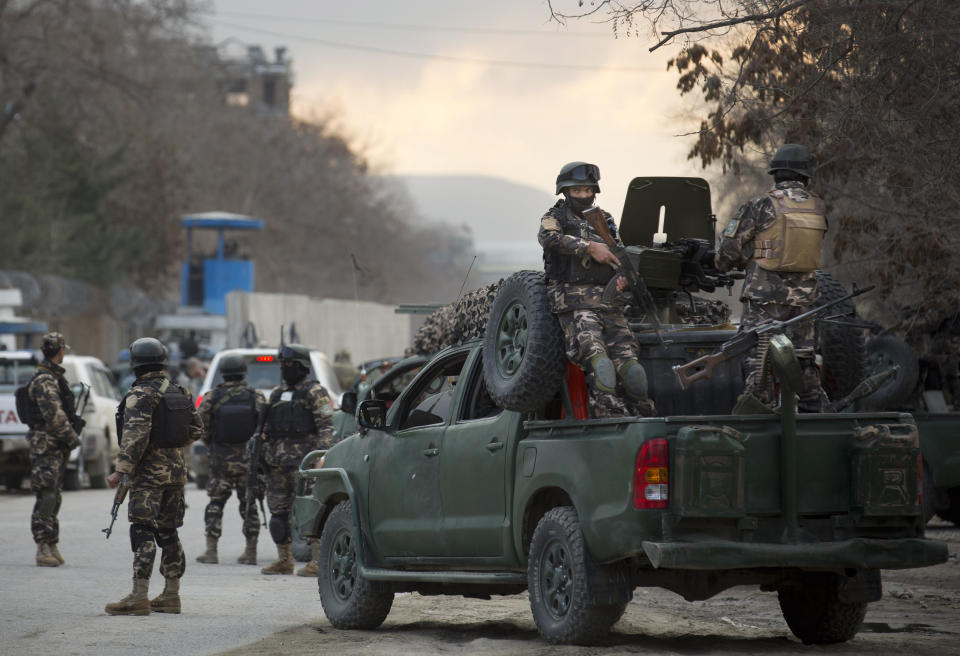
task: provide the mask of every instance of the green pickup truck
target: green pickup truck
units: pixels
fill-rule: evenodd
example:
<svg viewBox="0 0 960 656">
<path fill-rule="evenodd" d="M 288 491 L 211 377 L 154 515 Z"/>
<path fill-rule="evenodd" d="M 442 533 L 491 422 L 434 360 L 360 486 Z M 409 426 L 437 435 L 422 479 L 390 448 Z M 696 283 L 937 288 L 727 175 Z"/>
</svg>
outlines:
<svg viewBox="0 0 960 656">
<path fill-rule="evenodd" d="M 368 399 L 356 411 L 361 430 L 325 452 L 321 469 L 308 468 L 320 452 L 309 454 L 301 468 L 293 518 L 301 535 L 320 537 L 319 596 L 327 619 L 338 628 L 373 629 L 386 619 L 397 591 L 481 597 L 528 591 L 534 620 L 543 638 L 552 643 L 589 644 L 603 638 L 622 615 L 636 587 L 664 587 L 690 600 L 705 600 L 732 586 L 751 585 L 776 592 L 788 627 L 803 643 L 834 643 L 852 639 L 865 616 L 867 603 L 882 597 L 880 570 L 922 567 L 946 561 L 946 544 L 924 538 L 920 452 L 915 422 L 908 413 L 797 414 L 791 387 L 799 372 L 789 340 L 775 337 L 771 349 L 783 399 L 778 415 L 701 415 L 692 394 L 685 409 L 679 396 L 669 417 L 609 419 L 570 419 L 569 402 L 552 402 L 525 413 L 501 408 L 491 400 L 484 370 L 485 343 L 478 340 L 443 350 L 430 360 L 389 408 L 383 400 Z"/>
</svg>

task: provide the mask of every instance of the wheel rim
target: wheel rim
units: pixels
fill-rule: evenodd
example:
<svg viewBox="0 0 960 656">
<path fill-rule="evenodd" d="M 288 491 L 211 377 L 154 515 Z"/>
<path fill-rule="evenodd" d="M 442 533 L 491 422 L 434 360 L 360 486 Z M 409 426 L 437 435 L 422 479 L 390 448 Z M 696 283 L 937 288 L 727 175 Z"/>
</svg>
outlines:
<svg viewBox="0 0 960 656">
<path fill-rule="evenodd" d="M 355 551 L 351 531 L 343 530 L 336 535 L 331 552 L 329 565 L 331 574 L 333 592 L 340 601 L 347 601 L 352 594 L 356 580 L 356 562 Z"/>
<path fill-rule="evenodd" d="M 500 319 L 496 336 L 497 352 L 497 366 L 499 374 L 506 378 L 512 377 L 519 370 L 526 351 L 528 334 L 528 320 L 526 306 L 520 301 L 515 301 L 509 306 Z"/>
<path fill-rule="evenodd" d="M 541 597 L 548 612 L 554 620 L 561 620 L 566 616 L 571 606 L 573 593 L 573 584 L 571 572 L 571 560 L 567 545 L 555 539 L 545 549 L 541 558 L 539 582 Z"/>
</svg>

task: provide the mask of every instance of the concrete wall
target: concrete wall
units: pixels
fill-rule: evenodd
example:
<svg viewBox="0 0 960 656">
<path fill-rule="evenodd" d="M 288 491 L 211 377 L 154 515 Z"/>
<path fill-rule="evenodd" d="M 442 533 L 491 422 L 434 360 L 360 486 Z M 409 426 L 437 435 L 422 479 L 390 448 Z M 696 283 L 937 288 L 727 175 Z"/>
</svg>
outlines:
<svg viewBox="0 0 960 656">
<path fill-rule="evenodd" d="M 320 349 L 332 359 L 336 352 L 343 349 L 349 350 L 353 363 L 388 356 L 403 355 L 405 349 L 411 345 L 413 332 L 411 316 L 395 314 L 393 305 L 332 299 L 317 299 L 295 294 L 274 294 L 236 291 L 227 294 L 227 347 L 245 346 L 243 334 L 249 321 L 254 325 L 260 345 L 278 346 L 282 324 L 288 341 L 291 324 L 295 327 L 301 343 Z M 415 317 L 413 321 L 422 322 L 422 317 Z"/>
</svg>

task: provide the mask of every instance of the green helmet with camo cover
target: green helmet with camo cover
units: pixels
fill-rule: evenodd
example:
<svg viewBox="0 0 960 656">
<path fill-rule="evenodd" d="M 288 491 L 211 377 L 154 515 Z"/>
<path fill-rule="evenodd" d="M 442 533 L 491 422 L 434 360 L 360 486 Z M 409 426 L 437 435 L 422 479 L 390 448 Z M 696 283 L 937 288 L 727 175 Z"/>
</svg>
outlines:
<svg viewBox="0 0 960 656">
<path fill-rule="evenodd" d="M 311 366 L 309 348 L 299 344 L 289 344 L 281 347 L 278 356 L 281 362 L 298 362 L 309 370 Z"/>
<path fill-rule="evenodd" d="M 599 168 L 596 165 L 580 161 L 576 161 L 565 164 L 561 169 L 556 179 L 556 189 L 555 194 L 559 194 L 565 189 L 570 187 L 585 186 L 592 186 L 598 194 L 600 190 L 598 182 L 600 178 Z"/>
<path fill-rule="evenodd" d="M 241 377 L 247 374 L 247 364 L 243 356 L 235 354 L 231 354 L 223 357 L 220 362 L 219 368 L 220 372 L 224 377 L 231 376 L 237 376 Z"/>
<path fill-rule="evenodd" d="M 136 339 L 130 346 L 130 365 L 133 370 L 145 365 L 165 365 L 168 360 L 168 353 L 166 347 L 157 339 L 150 337 Z"/>
<path fill-rule="evenodd" d="M 807 178 L 812 178 L 812 158 L 810 152 L 805 146 L 798 144 L 784 144 L 778 148 L 771 161 L 768 170 L 768 174 L 773 174 L 779 170 L 785 170 L 794 172 Z"/>
</svg>

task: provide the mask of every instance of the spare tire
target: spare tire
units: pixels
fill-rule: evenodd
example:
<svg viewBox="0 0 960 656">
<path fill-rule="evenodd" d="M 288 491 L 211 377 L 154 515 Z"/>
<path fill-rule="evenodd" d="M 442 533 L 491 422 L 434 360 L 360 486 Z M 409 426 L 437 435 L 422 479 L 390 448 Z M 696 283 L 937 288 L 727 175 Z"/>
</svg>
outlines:
<svg viewBox="0 0 960 656">
<path fill-rule="evenodd" d="M 820 334 L 820 350 L 823 360 L 821 379 L 821 385 L 831 400 L 835 401 L 841 399 L 851 392 L 865 378 L 866 352 L 862 328 L 838 324 L 822 323 Z M 839 281 L 823 271 L 816 271 L 816 277 L 820 294 L 819 305 L 841 298 L 849 293 Z M 821 313 L 820 317 L 840 314 L 855 317 L 855 308 L 851 298 Z"/>
<path fill-rule="evenodd" d="M 867 364 L 867 371 L 870 375 L 880 373 L 898 365 L 900 368 L 896 375 L 874 392 L 863 399 L 864 407 L 873 410 L 894 409 L 904 405 L 912 395 L 919 380 L 919 363 L 911 348 L 902 340 L 890 333 L 873 337 L 866 342 Z"/>
<path fill-rule="evenodd" d="M 483 345 L 483 370 L 486 387 L 494 402 L 505 409 L 522 412 L 532 411 L 543 406 L 553 398 L 562 384 L 566 366 L 563 334 L 556 317 L 551 311 L 546 291 L 544 272 L 525 270 L 513 274 L 503 282 L 495 299 L 487 321 Z"/>
</svg>

